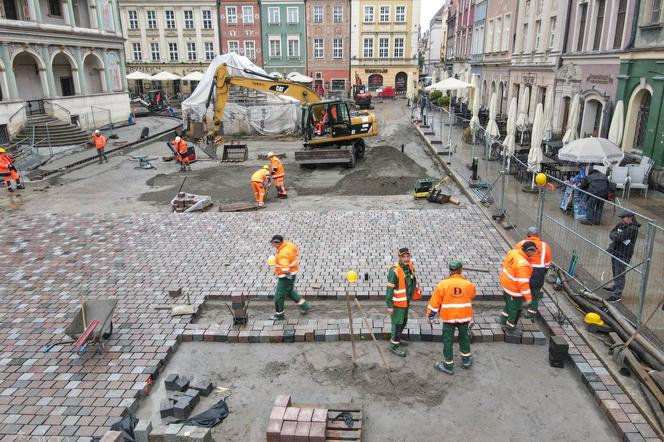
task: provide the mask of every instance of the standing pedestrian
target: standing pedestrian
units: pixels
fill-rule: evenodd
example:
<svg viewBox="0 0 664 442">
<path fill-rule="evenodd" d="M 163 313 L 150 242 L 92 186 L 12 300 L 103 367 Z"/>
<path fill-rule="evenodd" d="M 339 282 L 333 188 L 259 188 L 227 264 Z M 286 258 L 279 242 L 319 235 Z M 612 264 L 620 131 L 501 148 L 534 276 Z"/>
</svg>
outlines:
<svg viewBox="0 0 664 442">
<path fill-rule="evenodd" d="M 606 175 L 600 171 L 593 169 L 587 176 L 579 181 L 579 187 L 592 195 L 587 197 L 587 212 L 586 219 L 580 222 L 581 224 L 588 225 L 600 225 L 602 216 L 604 202 L 608 197 L 610 184 Z"/>
<path fill-rule="evenodd" d="M 437 312 L 443 323 L 442 335 L 443 343 L 443 361 L 435 363 L 434 367 L 441 372 L 452 375 L 454 371 L 454 354 L 453 347 L 455 330 L 458 330 L 459 346 L 463 368 L 469 368 L 472 363 L 472 358 L 470 345 L 471 339 L 469 332 L 469 325 L 473 318 L 472 301 L 476 295 L 476 286 L 462 275 L 463 263 L 457 259 L 449 263 L 450 275 L 436 286 L 428 305 L 427 312 L 427 318 L 431 324 Z"/>
<path fill-rule="evenodd" d="M 636 220 L 635 214 L 624 209 L 619 212 L 620 221 L 612 230 L 609 235 L 611 242 L 609 246 L 608 251 L 611 255 L 612 270 L 614 281 L 613 287 L 604 287 L 604 290 L 613 292 L 607 300 L 609 302 L 618 302 L 622 300 L 623 291 L 625 286 L 625 271 L 633 255 L 640 225 Z"/>
<path fill-rule="evenodd" d="M 268 160 L 272 163 L 270 165 L 271 171 L 270 169 L 271 176 L 273 180 L 278 193 L 278 197 L 283 199 L 287 198 L 287 194 L 284 181 L 286 175 L 285 170 L 280 160 L 277 155 L 273 152 L 269 152 L 267 155 Z"/>
<path fill-rule="evenodd" d="M 529 258 L 538 252 L 536 244 L 531 241 L 526 241 L 518 248 L 510 250 L 504 259 L 503 266 L 500 276 L 500 281 L 504 294 L 505 305 L 500 317 L 500 321 L 506 334 L 517 336 L 522 336 L 522 330 L 517 327 L 524 299 L 529 303 L 532 299 L 530 287 L 530 278 L 532 274 L 532 267 Z"/>
<path fill-rule="evenodd" d="M 400 347 L 408 344 L 402 341 L 402 335 L 408 319 L 408 313 L 410 300 L 419 297 L 415 294 L 419 290 L 414 272 L 414 265 L 411 259 L 411 255 L 408 248 L 404 247 L 398 250 L 399 262 L 395 263 L 388 271 L 388 278 L 386 294 L 387 313 L 391 316 L 391 345 L 389 350 L 394 354 L 401 357 L 406 357 L 406 352 Z"/>
<path fill-rule="evenodd" d="M 275 292 L 275 314 L 269 319 L 276 320 L 285 320 L 285 300 L 287 296 L 296 303 L 300 308 L 300 314 L 306 314 L 310 308 L 309 304 L 295 289 L 295 283 L 296 275 L 299 269 L 299 259 L 298 261 L 299 249 L 293 242 L 285 242 L 283 235 L 274 235 L 271 240 L 271 244 L 277 251 L 275 258 L 275 273 L 278 279 Z"/>
<path fill-rule="evenodd" d="M 8 192 L 13 193 L 14 191 L 12 187 L 11 181 L 14 181 L 18 190 L 25 189 L 24 185 L 21 181 L 20 176 L 16 168 L 14 163 L 13 158 L 4 148 L 0 148 L 0 177 L 2 177 L 5 183 Z"/>
<path fill-rule="evenodd" d="M 254 191 L 255 199 L 257 208 L 265 208 L 264 201 L 266 194 L 266 188 L 270 178 L 270 170 L 269 166 L 265 165 L 263 167 L 252 174 L 251 179 L 252 190 Z"/>
<path fill-rule="evenodd" d="M 537 314 L 539 302 L 542 297 L 542 290 L 545 280 L 546 274 L 551 264 L 551 250 L 549 244 L 541 240 L 539 233 L 539 228 L 532 226 L 528 228 L 526 238 L 515 245 L 514 249 L 519 249 L 527 241 L 532 241 L 537 247 L 539 251 L 529 258 L 531 264 L 533 269 L 529 282 L 532 296 L 532 300 L 530 303 L 524 316 L 525 318 L 530 319 L 534 318 Z"/>
<path fill-rule="evenodd" d="M 94 133 L 92 140 L 96 147 L 99 161 L 98 164 L 102 164 L 102 161 L 108 162 L 108 159 L 104 152 L 107 141 L 106 137 L 97 129 Z"/>
</svg>

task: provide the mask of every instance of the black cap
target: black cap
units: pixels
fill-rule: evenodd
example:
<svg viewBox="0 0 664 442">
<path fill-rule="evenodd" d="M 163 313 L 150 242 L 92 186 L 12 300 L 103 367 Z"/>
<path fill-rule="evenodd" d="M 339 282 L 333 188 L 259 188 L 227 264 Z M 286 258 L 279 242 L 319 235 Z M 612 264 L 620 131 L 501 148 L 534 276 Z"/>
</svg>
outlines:
<svg viewBox="0 0 664 442">
<path fill-rule="evenodd" d="M 283 242 L 284 238 L 282 235 L 274 235 L 270 241 L 271 243 L 274 242 L 279 242 L 279 243 Z"/>
<path fill-rule="evenodd" d="M 635 217 L 635 214 L 629 210 L 623 209 L 618 213 L 618 217 L 622 218 L 625 217 Z"/>
<path fill-rule="evenodd" d="M 398 255 L 400 256 L 404 254 L 410 254 L 409 248 L 405 247 L 398 249 Z"/>
<path fill-rule="evenodd" d="M 521 247 L 524 252 L 531 251 L 537 251 L 538 249 L 535 243 L 531 241 L 527 241 L 523 243 L 522 247 Z"/>
</svg>

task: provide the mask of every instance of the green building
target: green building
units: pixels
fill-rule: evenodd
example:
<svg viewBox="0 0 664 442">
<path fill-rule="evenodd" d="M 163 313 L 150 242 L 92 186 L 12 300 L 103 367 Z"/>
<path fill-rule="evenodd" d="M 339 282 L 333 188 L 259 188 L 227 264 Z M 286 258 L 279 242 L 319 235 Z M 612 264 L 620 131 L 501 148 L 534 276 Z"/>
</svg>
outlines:
<svg viewBox="0 0 664 442">
<path fill-rule="evenodd" d="M 261 5 L 261 18 L 263 66 L 268 73 L 275 72 L 285 75 L 294 71 L 304 74 L 306 73 L 306 62 L 307 50 L 305 9 L 303 0 L 262 0 Z"/>
</svg>

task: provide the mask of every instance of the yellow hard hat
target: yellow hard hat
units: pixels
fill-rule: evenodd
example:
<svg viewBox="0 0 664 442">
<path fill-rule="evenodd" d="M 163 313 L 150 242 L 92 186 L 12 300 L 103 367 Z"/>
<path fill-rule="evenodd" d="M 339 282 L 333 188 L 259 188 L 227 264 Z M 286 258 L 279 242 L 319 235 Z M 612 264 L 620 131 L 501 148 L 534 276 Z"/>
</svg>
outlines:
<svg viewBox="0 0 664 442">
<path fill-rule="evenodd" d="M 353 283 L 357 282 L 358 278 L 358 273 L 352 270 L 346 273 L 346 278 L 348 282 Z"/>
<path fill-rule="evenodd" d="M 4 148 L 0 148 L 0 153 L 5 153 L 6 152 Z"/>
<path fill-rule="evenodd" d="M 535 183 L 539 186 L 541 187 L 547 184 L 547 178 L 546 174 L 542 173 L 538 173 L 535 178 Z"/>
<path fill-rule="evenodd" d="M 269 171 L 270 169 L 271 168 L 267 165 L 264 165 L 263 168 L 264 169 Z"/>
<path fill-rule="evenodd" d="M 587 324 L 604 325 L 604 322 L 600 316 L 600 315 L 594 312 L 590 312 L 586 314 L 584 318 L 584 322 Z"/>
<path fill-rule="evenodd" d="M 275 153 L 274 152 L 270 152 L 267 154 L 267 158 L 270 158 L 275 156 Z"/>
</svg>

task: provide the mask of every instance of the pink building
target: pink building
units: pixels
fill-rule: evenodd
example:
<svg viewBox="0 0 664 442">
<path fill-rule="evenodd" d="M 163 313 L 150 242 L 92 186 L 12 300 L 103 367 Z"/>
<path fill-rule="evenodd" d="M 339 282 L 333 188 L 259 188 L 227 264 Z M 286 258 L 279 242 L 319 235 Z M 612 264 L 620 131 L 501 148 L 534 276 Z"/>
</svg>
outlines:
<svg viewBox="0 0 664 442">
<path fill-rule="evenodd" d="M 263 65 L 261 38 L 261 18 L 259 4 L 257 0 L 220 0 L 219 15 L 219 27 L 221 34 L 221 44 L 220 53 L 224 53 L 235 52 L 248 58 L 259 66 Z"/>
<path fill-rule="evenodd" d="M 458 6 L 456 10 L 455 39 L 455 58 L 454 62 L 453 73 L 457 76 L 465 75 L 466 71 L 470 72 L 470 60 L 474 19 L 474 0 L 458 0 Z"/>
</svg>

